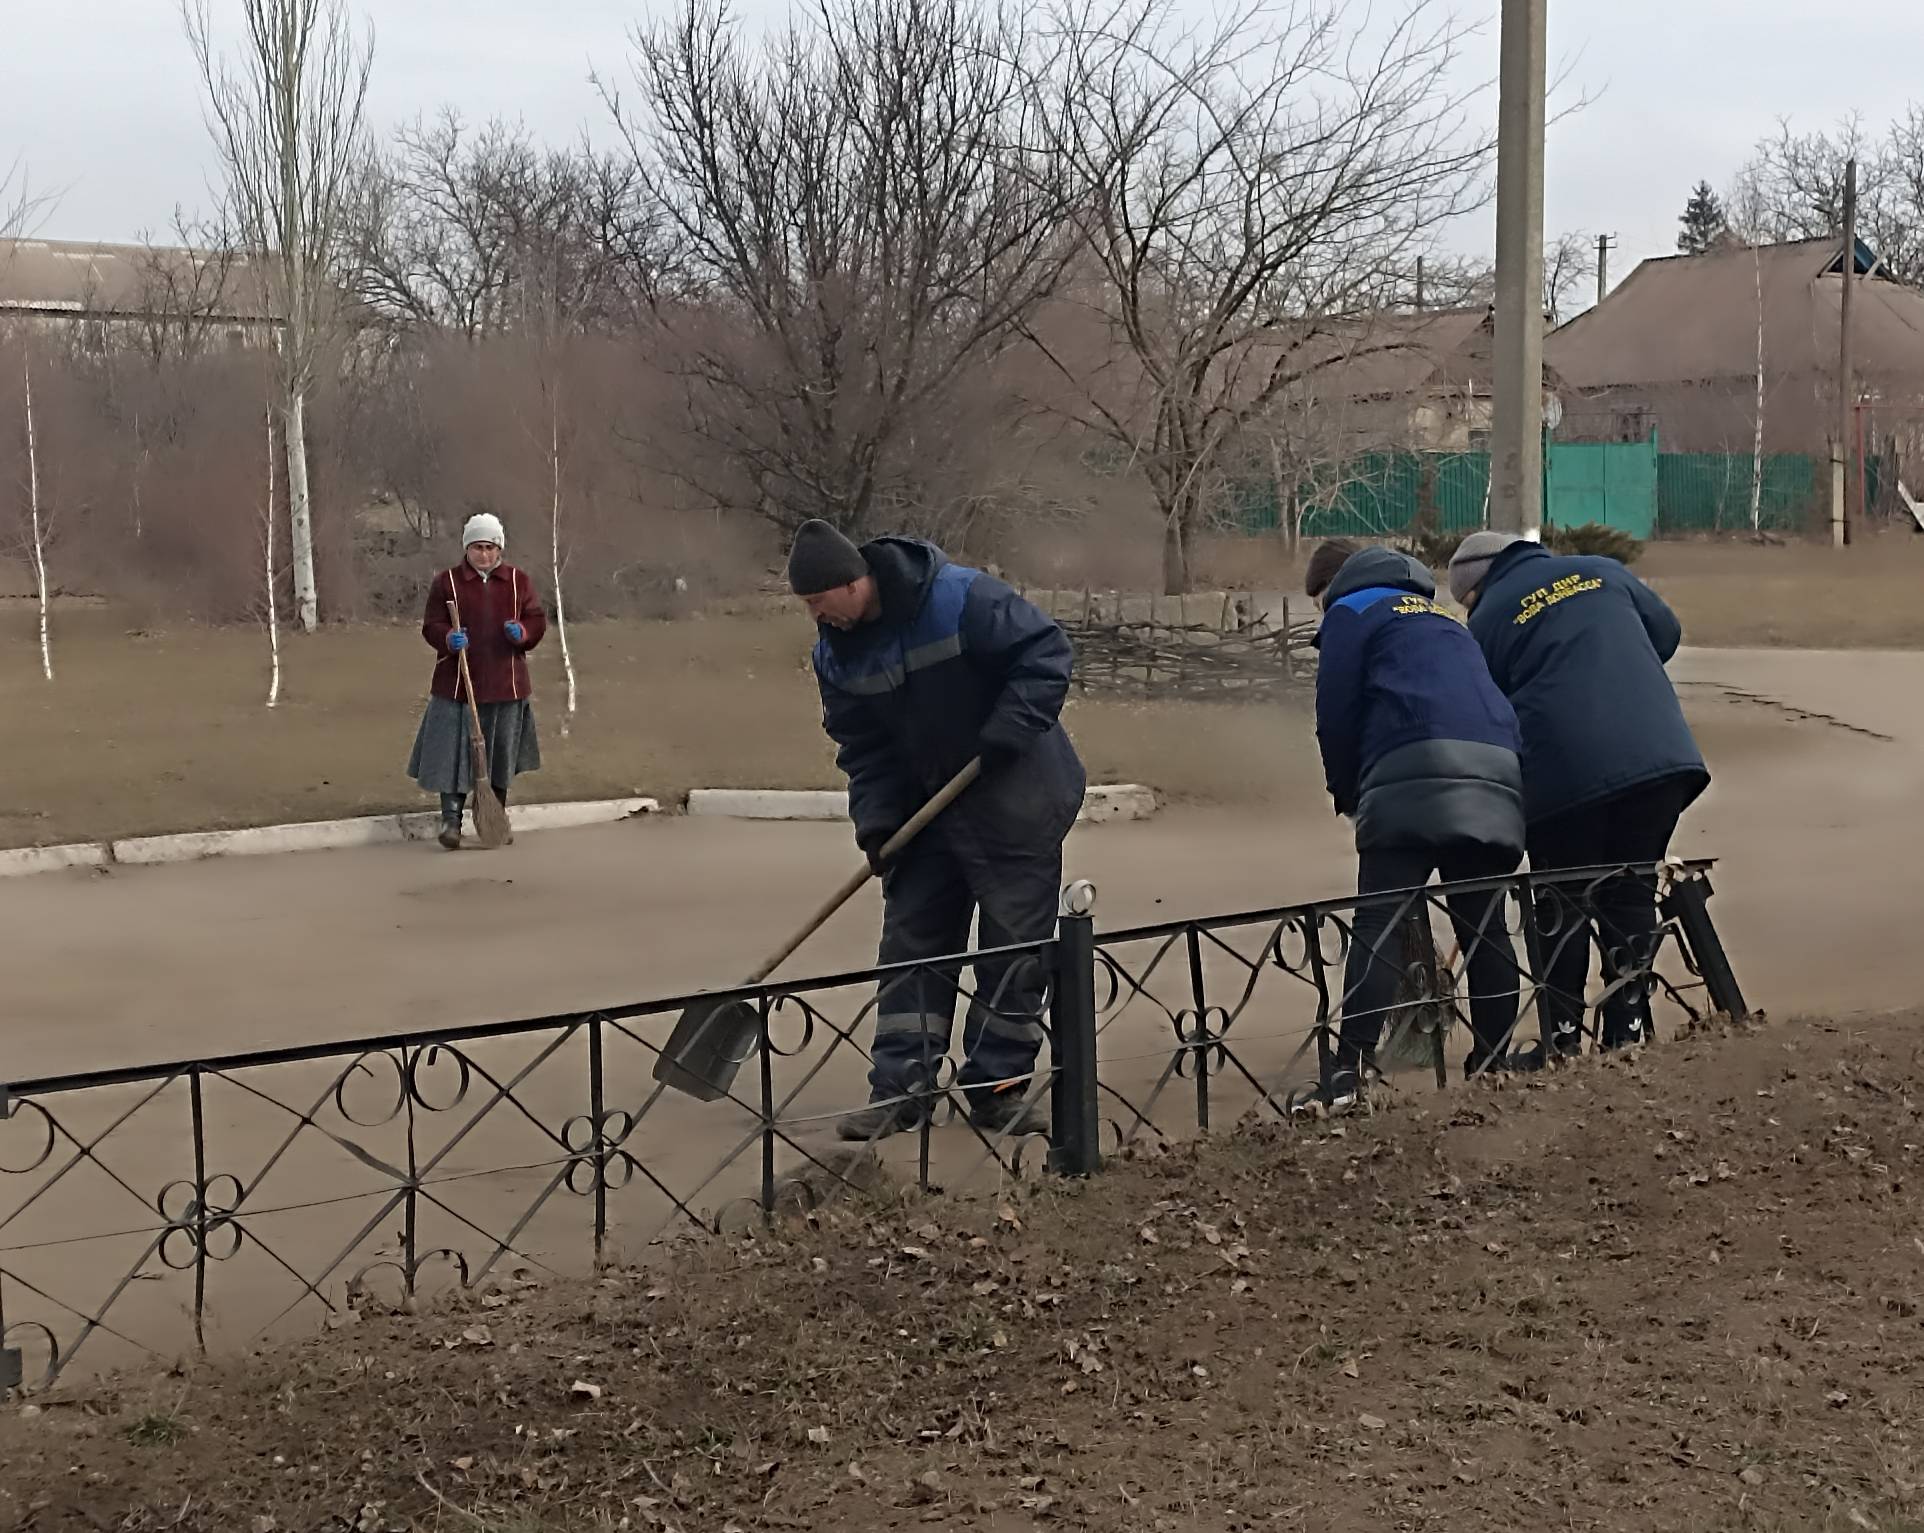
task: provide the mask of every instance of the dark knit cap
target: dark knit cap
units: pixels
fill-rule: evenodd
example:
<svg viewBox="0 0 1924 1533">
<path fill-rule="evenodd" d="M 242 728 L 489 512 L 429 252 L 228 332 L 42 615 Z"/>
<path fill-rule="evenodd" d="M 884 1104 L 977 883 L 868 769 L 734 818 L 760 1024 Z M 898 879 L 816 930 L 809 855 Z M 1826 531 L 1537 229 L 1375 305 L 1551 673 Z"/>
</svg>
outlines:
<svg viewBox="0 0 1924 1533">
<path fill-rule="evenodd" d="M 812 518 L 798 529 L 792 545 L 788 563 L 788 575 L 793 592 L 800 596 L 813 596 L 851 584 L 870 573 L 868 565 L 858 547 L 827 521 Z"/>
<path fill-rule="evenodd" d="M 1311 599 L 1319 598 L 1330 585 L 1350 557 L 1361 550 L 1362 544 L 1347 538 L 1334 538 L 1323 541 L 1312 554 L 1305 571 L 1305 592 Z"/>
</svg>

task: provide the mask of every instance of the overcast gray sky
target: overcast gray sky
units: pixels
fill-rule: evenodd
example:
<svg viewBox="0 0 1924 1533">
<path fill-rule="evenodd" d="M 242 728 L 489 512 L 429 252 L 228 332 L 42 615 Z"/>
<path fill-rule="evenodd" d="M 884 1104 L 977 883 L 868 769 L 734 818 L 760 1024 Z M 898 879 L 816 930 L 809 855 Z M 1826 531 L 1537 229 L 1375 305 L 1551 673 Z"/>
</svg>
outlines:
<svg viewBox="0 0 1924 1533">
<path fill-rule="evenodd" d="M 1551 65 L 1572 64 L 1571 86 L 1595 97 L 1594 105 L 1551 129 L 1546 226 L 1618 234 L 1617 276 L 1641 256 L 1669 251 L 1689 185 L 1702 176 L 1721 188 L 1755 141 L 1786 114 L 1803 127 L 1828 126 L 1853 108 L 1880 125 L 1924 92 L 1924 5 L 1917 0 L 1863 0 L 1823 11 L 1793 0 L 1551 0 Z M 199 83 L 171 0 L 0 0 L 0 171 L 17 156 L 39 188 L 64 193 L 40 232 L 56 238 L 124 240 L 167 228 L 175 205 L 205 205 L 212 163 L 201 115 Z M 621 70 L 629 26 L 651 8 L 629 0 L 349 0 L 378 34 L 371 111 L 378 129 L 452 103 L 468 117 L 519 116 L 544 137 L 603 131 L 603 114 L 588 80 L 590 66 Z M 1486 21 L 1466 63 L 1466 79 L 1496 76 L 1495 0 L 1462 0 L 1459 15 Z M 752 19 L 780 15 L 783 0 L 742 0 L 737 9 Z M 216 11 L 238 15 L 238 0 L 216 0 Z M 1486 230 L 1469 229 L 1464 244 L 1487 238 Z M 1210 0 L 1182 0 L 1203 12 Z"/>
</svg>

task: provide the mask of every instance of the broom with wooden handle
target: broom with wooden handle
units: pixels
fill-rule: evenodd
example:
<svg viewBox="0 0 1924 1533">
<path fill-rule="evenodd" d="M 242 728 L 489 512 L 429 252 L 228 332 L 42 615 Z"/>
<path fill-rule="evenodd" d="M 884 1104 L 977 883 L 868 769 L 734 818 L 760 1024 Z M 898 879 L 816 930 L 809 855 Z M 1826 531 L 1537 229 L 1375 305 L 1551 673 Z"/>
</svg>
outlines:
<svg viewBox="0 0 1924 1533">
<path fill-rule="evenodd" d="M 466 693 L 473 785 L 470 799 L 479 844 L 486 850 L 505 846 L 512 837 L 506 810 L 492 786 L 487 751 L 465 649 L 457 652 L 461 690 Z M 457 603 L 451 599 L 446 605 L 456 631 L 462 629 Z"/>
</svg>

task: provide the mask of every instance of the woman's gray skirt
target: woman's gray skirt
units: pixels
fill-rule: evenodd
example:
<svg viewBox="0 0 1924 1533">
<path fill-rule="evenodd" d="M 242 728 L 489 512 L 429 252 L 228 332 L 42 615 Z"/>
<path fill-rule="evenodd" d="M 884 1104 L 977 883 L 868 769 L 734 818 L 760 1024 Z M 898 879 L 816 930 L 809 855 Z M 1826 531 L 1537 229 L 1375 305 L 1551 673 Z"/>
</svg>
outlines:
<svg viewBox="0 0 1924 1533">
<path fill-rule="evenodd" d="M 467 704 L 431 695 L 419 726 L 408 765 L 409 776 L 424 790 L 435 793 L 468 793 L 474 788 Z M 484 702 L 478 705 L 491 783 L 498 788 L 507 788 L 519 773 L 540 769 L 540 747 L 531 702 L 523 701 Z"/>
</svg>

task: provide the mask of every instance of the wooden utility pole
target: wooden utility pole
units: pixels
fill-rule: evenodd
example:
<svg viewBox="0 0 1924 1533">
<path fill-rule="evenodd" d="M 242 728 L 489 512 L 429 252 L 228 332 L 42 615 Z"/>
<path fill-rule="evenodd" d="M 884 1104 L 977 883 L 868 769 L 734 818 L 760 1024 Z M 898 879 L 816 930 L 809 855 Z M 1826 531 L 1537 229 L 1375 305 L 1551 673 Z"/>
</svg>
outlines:
<svg viewBox="0 0 1924 1533">
<path fill-rule="evenodd" d="M 1415 262 L 1415 284 L 1414 307 L 1418 312 L 1425 308 L 1425 257 L 1419 253 Z"/>
<path fill-rule="evenodd" d="M 1540 539 L 1543 503 L 1543 235 L 1546 51 L 1546 0 L 1501 0 L 1496 251 L 1495 375 L 1490 521 L 1493 528 Z"/>
<path fill-rule="evenodd" d="M 1604 301 L 1609 291 L 1608 272 L 1608 259 L 1613 237 L 1607 234 L 1599 234 L 1597 241 L 1596 282 L 1596 303 L 1600 306 Z"/>
<path fill-rule="evenodd" d="M 1844 236 L 1841 278 L 1839 359 L 1837 383 L 1838 409 L 1832 456 L 1832 521 L 1833 545 L 1840 548 L 1849 543 L 1847 466 L 1849 461 L 1855 391 L 1852 350 L 1852 322 L 1855 269 L 1857 197 L 1856 164 L 1854 157 L 1846 164 L 1844 202 Z"/>
</svg>

